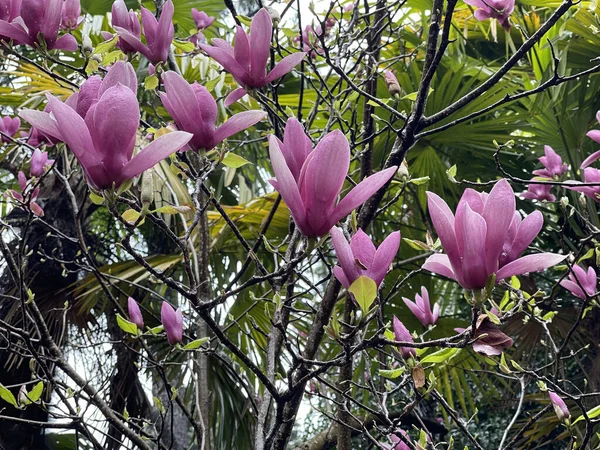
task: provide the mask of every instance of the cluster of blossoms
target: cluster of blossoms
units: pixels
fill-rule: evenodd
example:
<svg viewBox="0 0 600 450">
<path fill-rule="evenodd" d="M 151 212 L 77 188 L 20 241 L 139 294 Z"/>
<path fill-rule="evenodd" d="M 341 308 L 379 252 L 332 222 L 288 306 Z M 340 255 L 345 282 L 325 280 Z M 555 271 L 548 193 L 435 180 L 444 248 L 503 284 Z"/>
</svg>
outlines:
<svg viewBox="0 0 600 450">
<path fill-rule="evenodd" d="M 548 180 L 552 181 L 559 180 L 568 169 L 567 164 L 563 163 L 561 157 L 551 147 L 546 145 L 544 149 L 545 156 L 538 158 L 545 168 L 532 171 L 538 178 L 532 178 L 532 182 L 539 180 Z M 533 183 L 528 185 L 528 190 L 520 195 L 524 198 L 534 200 L 554 202 L 557 198 L 551 193 L 552 185 Z"/>
<path fill-rule="evenodd" d="M 167 336 L 167 339 L 170 345 L 175 345 L 181 343 L 183 339 L 183 319 L 182 312 L 179 307 L 176 311 L 168 302 L 163 302 L 161 308 L 161 323 Z M 141 331 L 144 326 L 143 316 L 138 304 L 132 297 L 128 297 L 128 313 L 130 321 L 136 325 Z"/>
</svg>

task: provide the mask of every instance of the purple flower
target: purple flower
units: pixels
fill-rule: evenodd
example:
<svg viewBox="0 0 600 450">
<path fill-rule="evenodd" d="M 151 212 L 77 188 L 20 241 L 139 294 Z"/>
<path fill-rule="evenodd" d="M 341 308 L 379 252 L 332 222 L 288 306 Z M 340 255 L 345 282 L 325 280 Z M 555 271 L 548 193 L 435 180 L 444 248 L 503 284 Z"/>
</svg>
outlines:
<svg viewBox="0 0 600 450">
<path fill-rule="evenodd" d="M 225 102 L 226 107 L 234 103 L 246 94 L 246 89 L 260 88 L 290 72 L 304 58 L 305 54 L 301 52 L 292 54 L 285 57 L 278 63 L 268 75 L 266 71 L 267 61 L 269 57 L 272 32 L 272 20 L 267 10 L 263 7 L 254 17 L 251 24 L 249 35 L 238 25 L 234 43 L 235 48 L 222 39 L 213 39 L 213 46 L 203 44 L 199 45 L 207 54 L 221 64 L 234 78 L 243 87 L 233 91 L 227 98 Z"/>
<path fill-rule="evenodd" d="M 63 0 L 14 0 L 8 2 L 7 6 L 0 6 L 3 10 L 0 14 L 0 36 L 11 39 L 18 44 L 29 45 L 33 47 L 40 43 L 40 36 L 43 40 L 44 44 L 48 50 L 57 49 L 69 51 L 76 51 L 78 47 L 76 39 L 70 33 L 58 38 L 58 33 L 61 23 Z"/>
<path fill-rule="evenodd" d="M 413 343 L 414 341 L 409 331 L 399 319 L 394 315 L 393 322 L 393 330 L 396 341 L 401 342 Z M 407 347 L 399 346 L 398 349 L 404 359 L 407 359 L 416 354 L 415 348 L 411 347 Z"/>
<path fill-rule="evenodd" d="M 597 275 L 593 267 L 588 267 L 587 273 L 580 265 L 573 265 L 567 279 L 561 280 L 560 285 L 571 292 L 575 296 L 584 300 L 595 295 L 597 291 Z"/>
<path fill-rule="evenodd" d="M 279 139 L 269 139 L 271 161 L 276 178 L 269 181 L 280 194 L 288 207 L 297 226 L 308 238 L 326 235 L 335 224 L 368 199 L 391 179 L 397 170 L 395 166 L 384 170 L 365 179 L 355 187 L 338 203 L 338 197 L 342 189 L 350 165 L 350 148 L 346 138 L 338 129 L 325 136 L 306 157 L 304 145 L 292 145 L 284 138 L 284 147 L 288 147 L 285 154 L 281 149 Z M 292 170 L 299 161 L 304 161 L 299 176 L 296 180 Z"/>
<path fill-rule="evenodd" d="M 124 0 L 117 0 L 113 3 L 111 12 L 113 28 L 118 27 L 127 31 L 132 36 L 139 39 L 141 34 L 141 28 L 138 17 L 134 10 L 130 10 L 128 11 Z M 118 39 L 117 47 L 126 54 L 131 54 L 137 52 L 136 48 L 131 45 L 121 37 Z M 104 39 L 109 40 L 113 38 L 112 34 L 103 30 L 101 33 Z"/>
<path fill-rule="evenodd" d="M 8 116 L 3 116 L 5 117 L 0 118 L 0 132 L 10 137 L 14 136 L 19 128 L 21 123 L 19 117 L 12 118 Z M 0 136 L 0 141 L 7 143 L 12 142 L 9 138 L 4 136 Z"/>
<path fill-rule="evenodd" d="M 408 434 L 405 430 L 399 429 L 396 433 L 391 435 L 390 438 L 392 442 L 392 446 L 383 444 L 387 450 L 411 450 L 409 446 L 404 441 L 412 442 Z M 402 435 L 403 439 L 398 436 L 398 433 Z"/>
<path fill-rule="evenodd" d="M 521 197 L 525 199 L 552 202 L 556 201 L 556 197 L 550 192 L 553 185 L 549 185 L 532 183 L 528 185 L 528 191 L 521 193 Z M 533 177 L 531 181 L 537 181 Z"/>
<path fill-rule="evenodd" d="M 195 83 L 191 85 L 180 75 L 172 71 L 167 71 L 162 77 L 166 93 L 160 93 L 161 101 L 176 123 L 179 129 L 194 134 L 189 146 L 195 150 L 210 150 L 229 137 L 255 124 L 266 117 L 266 113 L 262 111 L 247 111 L 236 114 L 220 126 L 216 127 L 216 121 L 218 114 L 218 110 L 216 101 L 205 87 Z"/>
<path fill-rule="evenodd" d="M 161 322 L 165 330 L 169 344 L 172 345 L 182 342 L 183 328 L 182 310 L 179 308 L 175 311 L 167 302 L 163 302 L 161 309 Z"/>
<path fill-rule="evenodd" d="M 56 143 L 50 139 L 34 127 L 32 127 L 29 132 L 25 131 L 21 131 L 20 134 L 21 139 L 25 139 L 28 145 L 33 147 L 37 147 L 42 144 L 46 144 L 48 146 L 52 146 Z"/>
<path fill-rule="evenodd" d="M 369 238 L 360 228 L 348 243 L 341 229 L 334 226 L 331 230 L 332 241 L 340 266 L 333 267 L 333 272 L 336 277 L 345 288 L 349 288 L 355 280 L 361 276 L 365 276 L 373 280 L 379 286 L 387 273 L 400 245 L 400 231 L 394 232 L 387 237 L 377 249 Z"/>
<path fill-rule="evenodd" d="M 579 168 L 584 169 L 594 162 L 600 158 L 600 150 L 595 152 L 585 159 Z M 595 142 L 600 143 L 600 130 L 592 130 L 586 134 L 587 136 L 595 141 Z M 596 115 L 596 119 L 600 124 L 600 111 L 598 111 Z"/>
<path fill-rule="evenodd" d="M 216 18 L 208 16 L 204 11 L 199 11 L 195 8 L 192 8 L 191 12 L 195 23 L 198 30 L 203 30 L 211 26 Z"/>
<path fill-rule="evenodd" d="M 39 186 L 32 190 L 32 184 L 29 184 L 24 172 L 19 171 L 17 176 L 20 192 L 11 189 L 6 194 L 9 198 L 11 197 L 21 203 L 19 207 L 26 206 L 25 197 L 28 197 L 29 203 L 29 210 L 35 215 L 39 217 L 44 217 L 44 211 L 36 202 L 40 190 Z"/>
<path fill-rule="evenodd" d="M 490 275 L 495 274 L 497 281 L 524 273 L 541 271 L 562 261 L 567 256 L 550 253 L 542 253 L 519 257 L 539 233 L 543 225 L 543 216 L 538 210 L 523 219 L 516 209 L 514 193 L 509 183 L 502 178 L 494 187 L 490 193 L 479 193 L 471 189 L 466 189 L 457 207 L 456 218 L 444 200 L 435 194 L 428 191 L 428 202 L 431 218 L 446 254 L 436 254 L 429 257 L 423 266 L 424 269 L 455 280 L 465 289 L 483 289 Z"/>
<path fill-rule="evenodd" d="M 421 295 L 416 294 L 415 298 L 415 302 L 403 297 L 403 300 L 406 305 L 420 322 L 426 327 L 435 324 L 439 316 L 440 304 L 435 303 L 432 310 L 427 289 L 423 286 L 421 289 Z"/>
<path fill-rule="evenodd" d="M 466 4 L 476 7 L 477 9 L 474 14 L 476 19 L 480 21 L 483 21 L 490 18 L 496 18 L 498 21 L 506 31 L 510 29 L 509 17 L 514 9 L 515 0 L 464 0 Z"/>
<path fill-rule="evenodd" d="M 555 412 L 560 421 L 564 421 L 570 418 L 571 416 L 570 412 L 563 399 L 553 391 L 548 391 L 549 397 Z"/>
<path fill-rule="evenodd" d="M 128 314 L 131 322 L 137 325 L 138 329 L 143 329 L 144 323 L 142 314 L 138 305 L 136 301 L 132 297 L 128 297 Z"/>
<path fill-rule="evenodd" d="M 387 69 L 384 73 L 384 77 L 388 90 L 391 95 L 397 95 L 401 93 L 401 88 L 399 82 L 397 78 L 392 71 L 388 70 Z"/>
<path fill-rule="evenodd" d="M 81 11 L 80 0 L 65 0 L 62 6 L 61 19 L 61 28 L 68 30 L 73 30 L 79 27 L 83 20 L 83 17 L 81 17 Z"/>
<path fill-rule="evenodd" d="M 102 92 L 99 100 L 90 106 L 84 119 L 69 105 L 48 94 L 48 99 L 52 114 L 33 110 L 23 110 L 20 115 L 26 120 L 45 134 L 59 139 L 66 143 L 79 161 L 84 171 L 89 184 L 96 190 L 108 189 L 120 186 L 123 181 L 133 178 L 181 148 L 191 139 L 192 135 L 184 132 L 173 132 L 159 138 L 143 149 L 134 158 L 133 154 L 140 117 L 139 107 L 136 96 L 131 89 L 119 83 Z"/>
<path fill-rule="evenodd" d="M 142 6 L 141 11 L 142 23 L 146 44 L 142 43 L 140 36 L 133 33 L 128 29 L 115 24 L 113 20 L 113 27 L 119 36 L 134 49 L 144 55 L 148 60 L 154 64 L 167 61 L 171 44 L 174 36 L 174 27 L 172 21 L 174 10 L 174 6 L 172 0 L 167 0 L 163 7 L 159 20 L 156 19 L 152 12 Z"/>
<path fill-rule="evenodd" d="M 476 324 L 476 329 L 474 336 L 473 349 L 477 352 L 489 356 L 496 356 L 501 354 L 505 348 L 510 348 L 513 344 L 513 340 L 501 331 L 497 326 L 492 323 L 486 315 L 483 314 L 478 317 Z M 460 328 L 455 328 L 456 332 L 461 333 L 472 328 L 470 327 L 466 329 Z"/>
<path fill-rule="evenodd" d="M 561 157 L 549 146 L 547 144 L 544 148 L 545 156 L 539 158 L 539 160 L 545 168 L 533 171 L 533 174 L 545 178 L 549 178 L 551 179 L 558 178 L 568 170 L 567 163 L 563 164 Z"/>
<path fill-rule="evenodd" d="M 43 152 L 36 148 L 33 153 L 31 158 L 30 167 L 30 176 L 40 177 L 45 171 L 47 167 L 51 166 L 55 161 L 48 159 L 48 152 Z"/>
<path fill-rule="evenodd" d="M 600 203 L 600 185 L 592 186 L 577 186 L 582 183 L 576 181 L 569 181 L 569 184 L 564 186 L 568 189 L 575 191 L 580 192 Z M 583 171 L 583 183 L 600 183 L 600 170 L 590 167 L 586 167 Z"/>
</svg>

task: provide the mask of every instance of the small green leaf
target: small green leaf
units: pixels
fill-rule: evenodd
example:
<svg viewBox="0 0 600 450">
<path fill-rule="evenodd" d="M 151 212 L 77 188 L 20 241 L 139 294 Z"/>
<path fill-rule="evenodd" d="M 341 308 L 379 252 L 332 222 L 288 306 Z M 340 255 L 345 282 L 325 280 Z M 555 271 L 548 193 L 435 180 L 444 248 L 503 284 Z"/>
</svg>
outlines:
<svg viewBox="0 0 600 450">
<path fill-rule="evenodd" d="M 599 416 L 600 416 L 600 405 L 597 406 L 587 411 L 587 415 L 589 419 L 593 419 Z M 585 419 L 586 418 L 582 415 L 573 421 L 573 425 L 578 422 Z"/>
<path fill-rule="evenodd" d="M 197 339 L 187 344 L 182 348 L 185 350 L 194 350 L 199 348 L 205 343 L 211 340 L 208 336 L 203 338 Z"/>
<path fill-rule="evenodd" d="M 117 323 L 120 328 L 125 332 L 129 334 L 136 335 L 138 334 L 138 329 L 137 325 L 131 322 L 124 318 L 119 314 L 117 312 Z"/>
<path fill-rule="evenodd" d="M 0 398 L 13 406 L 18 408 L 18 405 L 16 399 L 10 390 L 9 390 L 1 384 L 0 385 Z"/>
<path fill-rule="evenodd" d="M 163 414 L 165 413 L 165 409 L 161 400 L 157 397 L 153 397 L 154 402 L 157 408 L 161 414 Z"/>
<path fill-rule="evenodd" d="M 404 373 L 405 369 L 405 367 L 399 367 L 401 368 L 386 370 L 388 369 L 380 369 L 379 372 L 380 376 L 390 379 L 395 379 L 399 377 Z"/>
<path fill-rule="evenodd" d="M 225 166 L 233 168 L 239 168 L 247 164 L 251 164 L 249 161 L 242 157 L 233 153 L 229 152 L 225 156 L 222 160 L 222 162 Z"/>
<path fill-rule="evenodd" d="M 417 185 L 422 185 L 427 183 L 430 179 L 429 175 L 424 177 L 414 178 L 410 179 L 410 183 Z"/>
<path fill-rule="evenodd" d="M 44 388 L 44 383 L 41 381 L 37 383 L 27 395 L 27 399 L 28 403 L 36 403 L 40 398 L 43 392 Z"/>
<path fill-rule="evenodd" d="M 119 39 L 119 35 L 113 35 L 115 36 L 111 39 L 103 42 L 97 45 L 95 49 L 94 54 L 103 54 L 113 49 L 116 45 Z"/>
<path fill-rule="evenodd" d="M 152 75 L 148 77 L 147 77 L 144 82 L 144 86 L 145 90 L 153 90 L 157 88 L 159 84 L 159 80 L 157 76 L 156 75 Z"/>
<path fill-rule="evenodd" d="M 85 68 L 85 71 L 87 75 L 89 75 L 97 71 L 99 67 L 99 62 L 94 59 L 90 59 L 87 64 Z"/>
<path fill-rule="evenodd" d="M 177 48 L 181 50 L 185 53 L 189 53 L 195 50 L 195 46 L 192 42 L 188 41 L 185 41 L 173 40 L 173 45 Z"/>
<path fill-rule="evenodd" d="M 361 276 L 356 280 L 355 280 L 349 288 L 348 291 L 353 294 L 356 301 L 364 313 L 367 313 L 377 296 L 377 285 L 372 279 L 365 276 Z"/>
<path fill-rule="evenodd" d="M 123 220 L 124 220 L 130 225 L 135 225 L 138 220 L 140 216 L 140 212 L 137 211 L 132 209 L 127 209 L 122 215 Z"/>
<path fill-rule="evenodd" d="M 94 205 L 102 205 L 104 202 L 104 197 L 103 197 L 92 192 L 89 195 L 90 199 Z"/>
<path fill-rule="evenodd" d="M 156 213 L 169 214 L 173 215 L 182 213 L 186 213 L 191 211 L 191 208 L 188 206 L 182 206 L 166 205 L 154 211 Z"/>
<path fill-rule="evenodd" d="M 158 335 L 164 331 L 164 326 L 162 325 L 160 325 L 153 328 L 149 329 L 150 333 L 154 335 Z"/>
<path fill-rule="evenodd" d="M 424 357 L 421 361 L 422 365 L 423 364 L 431 363 L 436 364 L 442 363 L 447 361 L 455 355 L 457 354 L 460 349 L 456 348 L 447 348 L 435 352 L 428 355 Z"/>
<path fill-rule="evenodd" d="M 421 241 L 409 239 L 407 238 L 403 238 L 403 242 L 404 241 L 412 248 L 416 250 L 421 251 L 425 250 L 425 251 L 429 250 L 429 246 L 425 243 Z"/>
<path fill-rule="evenodd" d="M 457 167 L 458 166 L 454 165 L 446 171 L 447 176 L 450 181 L 454 183 L 457 183 L 456 177 L 457 173 Z"/>
</svg>

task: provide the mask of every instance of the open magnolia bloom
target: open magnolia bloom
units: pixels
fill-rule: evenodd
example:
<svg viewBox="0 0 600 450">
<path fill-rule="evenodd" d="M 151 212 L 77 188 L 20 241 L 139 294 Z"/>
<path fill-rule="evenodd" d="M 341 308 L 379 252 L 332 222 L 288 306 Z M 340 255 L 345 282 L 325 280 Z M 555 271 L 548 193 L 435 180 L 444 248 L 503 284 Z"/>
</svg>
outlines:
<svg viewBox="0 0 600 450">
<path fill-rule="evenodd" d="M 33 110 L 23 110 L 19 115 L 46 135 L 59 139 L 67 144 L 80 163 L 90 186 L 97 190 L 109 189 L 113 187 L 119 187 L 123 181 L 133 178 L 186 145 L 191 138 L 191 134 L 178 131 L 162 136 L 154 141 L 133 157 L 140 117 L 139 107 L 136 96 L 131 89 L 119 83 L 105 91 L 97 102 L 90 106 L 84 119 L 70 106 L 48 93 L 50 113 Z"/>
<path fill-rule="evenodd" d="M 586 272 L 580 265 L 573 265 L 571 271 L 568 276 L 568 279 L 561 280 L 560 285 L 571 292 L 575 296 L 584 300 L 595 295 L 597 292 L 597 274 L 593 267 L 590 266 Z"/>
<path fill-rule="evenodd" d="M 233 91 L 227 98 L 225 102 L 226 106 L 234 103 L 246 94 L 246 89 L 260 88 L 290 72 L 294 67 L 300 63 L 305 56 L 304 52 L 294 53 L 285 57 L 267 74 L 266 68 L 270 52 L 271 39 L 273 27 L 271 17 L 266 9 L 262 7 L 252 20 L 249 37 L 242 27 L 238 26 L 233 46 L 221 39 L 212 39 L 213 45 L 200 44 L 201 48 L 211 57 L 221 64 L 225 70 L 229 72 L 242 87 Z"/>
<path fill-rule="evenodd" d="M 126 28 L 119 26 L 113 20 L 113 28 L 122 40 L 132 48 L 146 57 L 151 63 L 156 64 L 167 61 L 171 44 L 174 36 L 174 27 L 172 21 L 174 10 L 174 6 L 172 0 L 167 0 L 163 7 L 159 20 L 157 20 L 152 12 L 141 6 L 142 27 L 146 43 L 144 44 L 139 35 L 136 35 L 137 27 L 131 25 L 129 16 L 124 22 L 130 27 Z M 126 11 L 126 7 L 121 6 L 118 11 Z M 121 12 L 120 18 L 125 19 L 125 13 Z"/>
<path fill-rule="evenodd" d="M 397 170 L 396 166 L 388 168 L 365 179 L 356 186 L 338 203 L 338 198 L 343 186 L 350 164 L 350 150 L 348 141 L 341 131 L 335 130 L 324 137 L 313 150 L 307 152 L 306 139 L 300 139 L 290 142 L 284 137 L 283 143 L 273 137 L 269 139 L 270 158 L 276 178 L 269 181 L 280 194 L 288 207 L 297 226 L 307 237 L 318 237 L 327 234 L 335 224 L 368 199 L 391 179 Z M 299 166 L 301 167 L 298 177 L 293 176 Z M 299 130 L 295 130 L 292 135 L 297 135 Z M 291 126 L 289 121 L 285 129 Z"/>
<path fill-rule="evenodd" d="M 554 177 L 558 178 L 564 174 L 568 169 L 567 163 L 563 163 L 562 158 L 554 151 L 552 147 L 545 145 L 544 150 L 545 156 L 540 157 L 539 160 L 545 168 L 533 171 L 533 174 L 541 177 L 553 179 Z"/>
<path fill-rule="evenodd" d="M 443 199 L 431 192 L 427 193 L 430 216 L 446 254 L 436 254 L 429 257 L 423 266 L 424 269 L 455 280 L 466 290 L 483 289 L 491 276 L 496 275 L 496 282 L 515 275 L 540 271 L 557 264 L 567 256 L 551 253 L 540 253 L 519 257 L 527 248 L 539 233 L 543 225 L 543 215 L 537 210 L 523 219 L 516 209 L 515 197 L 511 185 L 503 178 L 494 187 L 490 193 L 480 193 L 472 189 L 466 189 L 458 204 L 455 216 Z"/>
<path fill-rule="evenodd" d="M 210 150 L 229 137 L 257 123 L 267 116 L 266 112 L 258 110 L 241 112 L 233 116 L 219 127 L 216 126 L 218 111 L 217 103 L 207 89 L 195 82 L 191 85 L 180 75 L 172 71 L 167 71 L 162 77 L 166 93 L 159 93 L 162 103 L 173 118 L 179 129 L 194 134 L 188 146 L 195 150 Z"/>
<path fill-rule="evenodd" d="M 128 11 L 124 0 L 116 0 L 113 4 L 111 10 L 112 26 L 114 28 L 118 27 L 128 32 L 133 37 L 139 39 L 141 35 L 141 28 L 139 20 L 135 11 L 132 9 Z M 124 53 L 129 54 L 135 53 L 136 49 L 120 36 L 117 43 L 117 47 Z M 101 34 L 104 39 L 111 40 L 114 36 L 110 32 L 102 31 Z"/>
<path fill-rule="evenodd" d="M 0 5 L 0 39 L 12 40 L 17 44 L 29 45 L 33 47 L 43 43 L 48 50 L 57 49 L 69 51 L 75 51 L 79 48 L 76 40 L 71 34 L 66 34 L 58 38 L 58 33 L 61 26 L 61 20 L 64 0 L 4 0 Z"/>
<path fill-rule="evenodd" d="M 482 21 L 492 18 L 497 19 L 501 26 L 507 30 L 510 30 L 509 16 L 514 10 L 515 0 L 464 0 L 466 4 L 476 7 L 477 9 L 474 14 L 477 20 Z"/>
<path fill-rule="evenodd" d="M 421 295 L 416 294 L 414 302 L 403 296 L 403 300 L 406 305 L 425 328 L 436 323 L 439 316 L 440 308 L 440 304 L 435 303 L 432 310 L 430 302 L 428 290 L 423 285 L 421 288 Z"/>
</svg>

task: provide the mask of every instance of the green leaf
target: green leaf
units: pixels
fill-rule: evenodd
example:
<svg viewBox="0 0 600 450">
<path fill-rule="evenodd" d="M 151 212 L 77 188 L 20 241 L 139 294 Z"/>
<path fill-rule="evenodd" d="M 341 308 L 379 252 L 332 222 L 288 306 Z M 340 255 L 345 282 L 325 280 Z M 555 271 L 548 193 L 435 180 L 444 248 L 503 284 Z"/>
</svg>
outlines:
<svg viewBox="0 0 600 450">
<path fill-rule="evenodd" d="M 163 332 L 164 330 L 164 326 L 162 325 L 160 325 L 153 328 L 149 329 L 150 333 L 154 335 L 157 335 Z"/>
<path fill-rule="evenodd" d="M 377 296 L 377 285 L 372 279 L 365 276 L 361 276 L 356 280 L 355 280 L 349 288 L 348 291 L 353 294 L 356 301 L 364 313 L 368 312 L 369 308 L 373 303 Z"/>
<path fill-rule="evenodd" d="M 173 45 L 177 48 L 181 50 L 185 53 L 189 53 L 195 50 L 195 46 L 192 42 L 186 41 L 173 40 Z"/>
<path fill-rule="evenodd" d="M 429 183 L 430 177 L 428 176 L 423 176 L 425 177 L 421 177 L 410 179 L 410 183 L 417 185 L 422 185 L 427 183 L 428 181 Z"/>
<path fill-rule="evenodd" d="M 116 35 L 111 39 L 103 42 L 99 44 L 95 47 L 94 54 L 103 54 L 113 49 L 116 45 L 120 36 Z"/>
<path fill-rule="evenodd" d="M 137 325 L 131 322 L 124 318 L 118 313 L 117 314 L 117 323 L 120 328 L 126 333 L 134 335 L 138 335 L 138 329 Z"/>
<path fill-rule="evenodd" d="M 202 345 L 207 342 L 210 341 L 210 338 L 206 337 L 198 339 L 197 339 L 187 344 L 182 348 L 185 350 L 193 350 L 197 349 Z"/>
<path fill-rule="evenodd" d="M 124 220 L 130 225 L 135 225 L 137 222 L 140 216 L 140 212 L 137 211 L 132 209 L 127 209 L 122 215 L 123 220 Z M 142 221 L 139 225 L 141 225 Z"/>
<path fill-rule="evenodd" d="M 457 183 L 456 177 L 457 171 L 457 166 L 455 165 L 451 166 L 446 172 L 448 178 L 451 182 L 456 183 Z"/>
<path fill-rule="evenodd" d="M 40 398 L 43 392 L 44 388 L 44 383 L 41 381 L 37 383 L 27 395 L 27 402 L 30 403 L 36 403 Z"/>
<path fill-rule="evenodd" d="M 157 76 L 156 75 L 152 75 L 148 77 L 147 77 L 144 82 L 144 86 L 145 90 L 153 90 L 157 88 L 159 84 L 159 80 Z"/>
<path fill-rule="evenodd" d="M 182 213 L 186 213 L 191 211 L 191 208 L 188 206 L 181 206 L 167 205 L 162 207 L 155 210 L 154 212 L 156 213 L 169 214 L 173 215 Z"/>
<path fill-rule="evenodd" d="M 589 419 L 593 419 L 599 416 L 600 416 L 600 405 L 597 406 L 587 411 L 587 415 Z M 582 420 L 585 420 L 585 416 L 581 415 L 572 423 L 574 424 Z"/>
<path fill-rule="evenodd" d="M 99 67 L 99 62 L 94 59 L 90 59 L 87 64 L 85 68 L 85 71 L 87 75 L 89 75 L 97 71 Z"/>
<path fill-rule="evenodd" d="M 416 250 L 421 251 L 425 250 L 425 251 L 429 250 L 429 246 L 425 243 L 421 241 L 409 239 L 407 238 L 403 238 L 403 242 L 404 241 L 412 248 Z"/>
<path fill-rule="evenodd" d="M 399 368 L 386 370 L 388 369 L 380 369 L 379 372 L 380 376 L 390 379 L 395 379 L 399 377 L 404 373 L 405 369 L 405 367 L 401 367 Z"/>
<path fill-rule="evenodd" d="M 1 384 L 0 385 L 0 398 L 2 399 L 13 406 L 18 408 L 18 405 L 16 399 L 10 390 L 9 390 Z"/>
<path fill-rule="evenodd" d="M 101 205 L 104 203 L 104 199 L 103 197 L 92 192 L 89 195 L 91 202 L 96 205 Z"/>
<path fill-rule="evenodd" d="M 431 354 L 424 357 L 421 361 L 422 364 L 430 363 L 437 364 L 442 363 L 447 361 L 458 353 L 460 349 L 456 348 L 447 348 L 435 352 Z"/>
<path fill-rule="evenodd" d="M 229 152 L 225 156 L 222 160 L 222 162 L 225 166 L 233 168 L 239 168 L 247 164 L 251 164 L 249 161 L 242 157 L 233 153 Z"/>
</svg>

